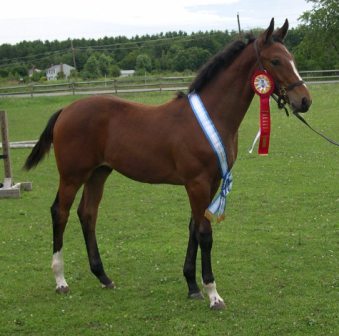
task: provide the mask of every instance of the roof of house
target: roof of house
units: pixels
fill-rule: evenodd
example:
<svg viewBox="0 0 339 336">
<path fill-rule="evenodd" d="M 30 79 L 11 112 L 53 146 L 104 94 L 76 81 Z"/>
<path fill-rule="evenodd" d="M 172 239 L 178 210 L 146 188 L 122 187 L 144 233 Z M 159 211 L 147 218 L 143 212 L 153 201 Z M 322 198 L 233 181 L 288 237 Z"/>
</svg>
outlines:
<svg viewBox="0 0 339 336">
<path fill-rule="evenodd" d="M 55 70 L 60 69 L 61 66 L 65 66 L 71 68 L 71 69 L 75 69 L 75 68 L 67 64 L 56 64 L 58 65 L 53 65 L 46 70 L 48 70 L 57 69 Z"/>
</svg>

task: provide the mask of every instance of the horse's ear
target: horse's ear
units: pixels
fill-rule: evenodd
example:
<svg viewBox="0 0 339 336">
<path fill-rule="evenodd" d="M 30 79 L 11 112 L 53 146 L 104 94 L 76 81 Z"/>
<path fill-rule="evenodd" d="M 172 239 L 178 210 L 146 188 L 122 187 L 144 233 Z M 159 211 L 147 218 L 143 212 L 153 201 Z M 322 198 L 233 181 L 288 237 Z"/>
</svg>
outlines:
<svg viewBox="0 0 339 336">
<path fill-rule="evenodd" d="M 274 30 L 274 18 L 272 18 L 269 26 L 266 31 L 264 31 L 260 37 L 260 39 L 264 45 L 270 41 L 272 34 Z"/>
<path fill-rule="evenodd" d="M 284 25 L 274 33 L 274 36 L 278 39 L 282 41 L 284 40 L 287 34 L 289 26 L 289 23 L 287 19 L 286 18 Z"/>
</svg>

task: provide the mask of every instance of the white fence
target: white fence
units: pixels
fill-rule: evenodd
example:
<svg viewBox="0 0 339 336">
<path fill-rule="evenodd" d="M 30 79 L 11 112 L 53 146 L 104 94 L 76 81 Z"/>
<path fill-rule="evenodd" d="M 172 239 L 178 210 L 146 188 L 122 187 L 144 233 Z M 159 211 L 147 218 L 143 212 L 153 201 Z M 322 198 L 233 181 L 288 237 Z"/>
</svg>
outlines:
<svg viewBox="0 0 339 336">
<path fill-rule="evenodd" d="M 94 81 L 71 81 L 63 83 L 49 84 L 36 84 L 20 85 L 8 87 L 0 87 L 0 96 L 43 96 L 41 95 L 90 94 L 111 93 L 115 94 L 122 93 L 166 91 L 171 91 L 186 90 L 194 77 L 190 76 L 188 77 L 137 77 L 113 79 L 109 79 Z M 300 71 L 301 77 L 309 84 L 339 83 L 339 70 L 318 70 L 314 71 Z"/>
<path fill-rule="evenodd" d="M 325 83 L 323 84 L 332 83 L 339 83 L 339 70 L 315 70 L 311 71 L 300 71 L 300 76 L 304 79 L 306 83 L 311 84 L 317 84 Z"/>
</svg>

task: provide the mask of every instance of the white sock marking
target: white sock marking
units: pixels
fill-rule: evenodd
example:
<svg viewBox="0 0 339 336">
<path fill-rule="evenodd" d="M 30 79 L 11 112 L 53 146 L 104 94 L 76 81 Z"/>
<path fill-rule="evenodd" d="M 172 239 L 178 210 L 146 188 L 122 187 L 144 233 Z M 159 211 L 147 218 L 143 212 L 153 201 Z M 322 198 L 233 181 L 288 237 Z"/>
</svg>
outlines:
<svg viewBox="0 0 339 336">
<path fill-rule="evenodd" d="M 207 285 L 203 283 L 204 290 L 205 290 L 209 298 L 210 302 L 210 306 L 211 308 L 221 303 L 221 302 L 224 303 L 223 299 L 220 297 L 216 289 L 216 283 L 214 282 L 207 284 Z"/>
<path fill-rule="evenodd" d="M 62 250 L 59 251 L 53 254 L 52 264 L 52 268 L 55 278 L 56 282 L 56 286 L 57 290 L 59 288 L 65 287 L 64 288 L 68 287 L 68 285 L 64 277 L 64 263 L 63 259 Z"/>
</svg>

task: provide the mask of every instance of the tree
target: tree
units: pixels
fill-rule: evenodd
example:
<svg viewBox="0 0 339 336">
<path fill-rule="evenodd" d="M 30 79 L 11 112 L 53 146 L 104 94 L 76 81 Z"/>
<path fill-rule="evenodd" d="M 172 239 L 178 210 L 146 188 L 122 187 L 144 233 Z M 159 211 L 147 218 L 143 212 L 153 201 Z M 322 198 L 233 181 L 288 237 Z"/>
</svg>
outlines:
<svg viewBox="0 0 339 336">
<path fill-rule="evenodd" d="M 19 78 L 28 76 L 28 72 L 27 68 L 23 65 L 19 65 L 12 67 L 11 72 L 15 77 L 19 77 Z"/>
<path fill-rule="evenodd" d="M 134 50 L 130 52 L 119 62 L 119 64 L 121 69 L 135 69 L 136 65 L 136 59 L 138 55 L 138 50 Z"/>
<path fill-rule="evenodd" d="M 95 55 L 93 53 L 93 55 L 89 57 L 84 67 L 83 73 L 82 74 L 85 79 L 92 79 L 100 77 L 100 74 L 99 63 Z"/>
<path fill-rule="evenodd" d="M 179 50 L 175 57 L 174 58 L 173 66 L 173 70 L 179 71 L 190 70 L 196 71 L 197 70 L 206 62 L 211 55 L 207 50 L 197 47 L 191 47 L 193 48 Z"/>
<path fill-rule="evenodd" d="M 33 71 L 31 78 L 32 81 L 36 82 L 40 81 L 41 77 L 43 77 L 44 73 L 40 71 Z"/>
<path fill-rule="evenodd" d="M 149 72 L 152 70 L 152 64 L 151 60 L 149 56 L 145 54 L 141 54 L 137 56 L 136 61 L 136 72 L 139 74 L 144 74 L 146 71 Z"/>
<path fill-rule="evenodd" d="M 98 58 L 98 62 L 99 70 L 102 76 L 106 76 L 109 75 L 110 71 L 110 67 L 112 63 L 112 58 L 104 54 L 100 54 Z"/>
<path fill-rule="evenodd" d="M 313 3 L 313 9 L 304 13 L 300 18 L 302 24 L 301 28 L 304 34 L 304 39 L 295 50 L 295 55 L 300 67 L 308 69 L 316 67 L 324 69 L 331 69 L 339 67 L 339 42 L 338 38 L 339 34 L 339 4 L 338 0 L 306 0 L 309 2 Z M 300 66 L 300 62 L 304 63 Z"/>
<path fill-rule="evenodd" d="M 186 70 L 190 69 L 189 57 L 189 53 L 187 49 L 180 49 L 177 53 L 175 57 L 173 59 L 173 65 L 172 63 L 173 70 L 181 72 Z"/>
<path fill-rule="evenodd" d="M 4 78 L 8 77 L 9 73 L 9 72 L 6 68 L 4 69 L 0 68 L 0 77 Z"/>
<path fill-rule="evenodd" d="M 198 47 L 193 47 L 189 49 L 189 53 L 190 57 L 189 56 L 190 68 L 188 69 L 194 70 L 198 70 L 211 56 L 210 52 L 208 50 Z"/>
<path fill-rule="evenodd" d="M 120 75 L 120 69 L 118 65 L 117 64 L 113 64 L 112 66 L 111 64 L 110 71 L 110 75 L 113 77 L 119 77 Z"/>
</svg>

